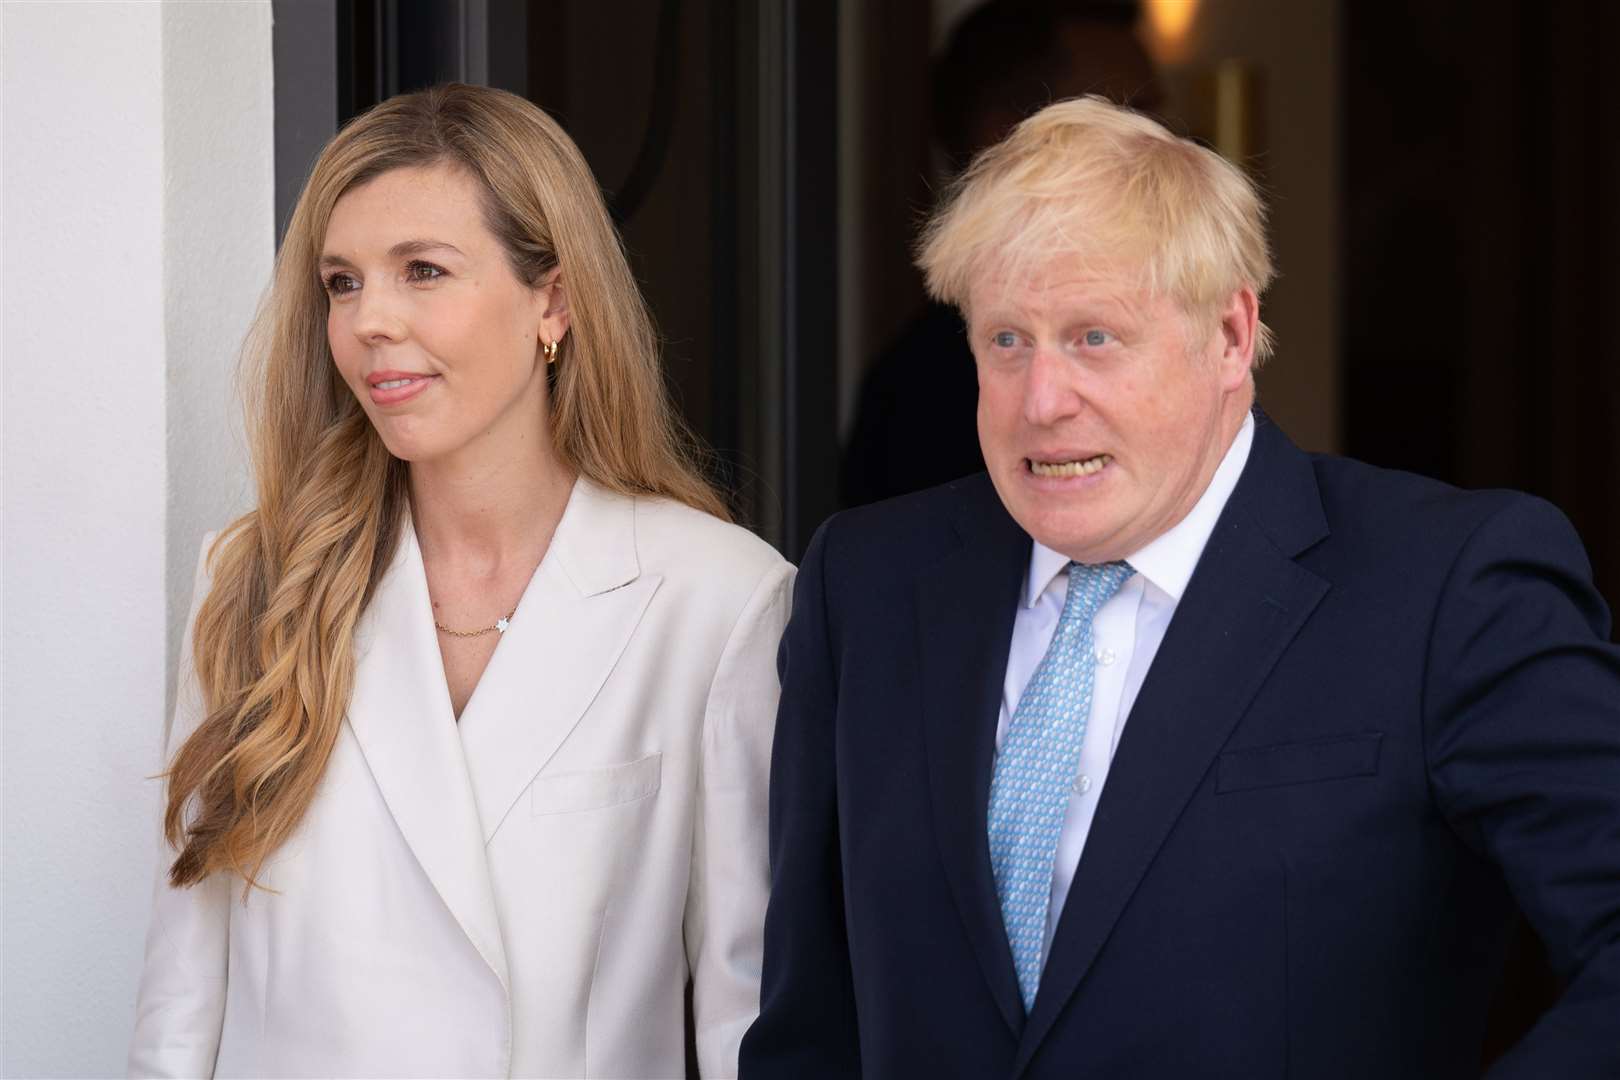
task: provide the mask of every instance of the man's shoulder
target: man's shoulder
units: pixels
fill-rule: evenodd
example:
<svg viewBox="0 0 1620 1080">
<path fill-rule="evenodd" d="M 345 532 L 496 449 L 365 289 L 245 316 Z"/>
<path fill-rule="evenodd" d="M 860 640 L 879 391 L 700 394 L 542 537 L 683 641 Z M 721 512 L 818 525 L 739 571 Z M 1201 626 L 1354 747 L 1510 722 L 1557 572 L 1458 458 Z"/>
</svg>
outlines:
<svg viewBox="0 0 1620 1080">
<path fill-rule="evenodd" d="M 1555 506 L 1536 496 L 1508 489 L 1465 489 L 1424 475 L 1377 466 L 1351 458 L 1313 453 L 1311 459 L 1325 513 L 1334 536 L 1370 547 L 1406 552 L 1409 557 L 1448 557 L 1489 523 L 1497 533 L 1537 533 L 1548 523 L 1567 523 Z"/>
<path fill-rule="evenodd" d="M 836 521 L 840 534 L 861 537 L 876 543 L 912 536 L 921 530 L 931 535 L 941 527 L 951 527 L 955 522 L 1001 505 L 987 474 L 980 472 L 925 489 L 885 499 L 842 511 L 828 522 Z"/>
<path fill-rule="evenodd" d="M 981 472 L 924 490 L 845 510 L 828 519 L 818 531 L 817 541 L 826 551 L 826 558 L 852 570 L 870 566 L 892 573 L 897 565 L 923 565 L 960 545 L 963 529 L 1001 521 L 1013 527 L 986 473 Z"/>
</svg>

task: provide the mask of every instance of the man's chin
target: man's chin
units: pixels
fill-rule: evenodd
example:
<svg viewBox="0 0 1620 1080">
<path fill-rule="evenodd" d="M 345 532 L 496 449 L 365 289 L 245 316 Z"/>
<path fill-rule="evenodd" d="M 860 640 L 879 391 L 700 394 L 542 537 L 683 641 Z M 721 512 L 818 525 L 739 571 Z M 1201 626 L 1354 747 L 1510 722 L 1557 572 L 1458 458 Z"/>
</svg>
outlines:
<svg viewBox="0 0 1620 1080">
<path fill-rule="evenodd" d="M 1009 493 L 997 485 L 1004 506 L 1020 528 L 1037 542 L 1078 562 L 1091 563 L 1107 562 L 1124 556 L 1114 553 L 1122 539 L 1122 530 L 1112 514 L 1095 498 L 1087 499 L 1085 493 L 1035 493 L 1026 489 Z"/>
<path fill-rule="evenodd" d="M 1088 515 L 1089 520 L 1081 523 L 1050 514 L 1033 514 L 1023 517 L 1014 512 L 1014 519 L 1036 542 L 1077 562 L 1091 564 L 1109 562 L 1124 556 L 1118 550 L 1120 538 L 1118 529 L 1100 529 L 1094 515 Z"/>
</svg>

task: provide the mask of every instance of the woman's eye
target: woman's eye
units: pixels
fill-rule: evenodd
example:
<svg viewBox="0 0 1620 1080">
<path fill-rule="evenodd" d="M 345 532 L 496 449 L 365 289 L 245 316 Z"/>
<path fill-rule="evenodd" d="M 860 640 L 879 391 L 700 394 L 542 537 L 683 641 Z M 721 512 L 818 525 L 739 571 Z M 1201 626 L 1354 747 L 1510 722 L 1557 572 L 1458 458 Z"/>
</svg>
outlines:
<svg viewBox="0 0 1620 1080">
<path fill-rule="evenodd" d="M 1017 342 L 1017 337 L 1013 332 L 1007 331 L 1002 331 L 992 335 L 992 344 L 998 348 L 1012 348 L 1016 346 Z"/>
<path fill-rule="evenodd" d="M 1108 332 L 1098 329 L 1089 329 L 1081 336 L 1085 344 L 1090 347 L 1100 347 L 1107 344 L 1113 337 Z"/>
<path fill-rule="evenodd" d="M 422 282 L 431 281 L 444 275 L 444 270 L 430 263 L 418 262 L 408 263 L 406 270 L 406 277 L 413 282 Z"/>
<path fill-rule="evenodd" d="M 345 272 L 338 272 L 327 276 L 323 282 L 323 286 L 329 294 L 340 295 L 353 291 L 358 288 L 358 282 L 349 274 Z"/>
</svg>

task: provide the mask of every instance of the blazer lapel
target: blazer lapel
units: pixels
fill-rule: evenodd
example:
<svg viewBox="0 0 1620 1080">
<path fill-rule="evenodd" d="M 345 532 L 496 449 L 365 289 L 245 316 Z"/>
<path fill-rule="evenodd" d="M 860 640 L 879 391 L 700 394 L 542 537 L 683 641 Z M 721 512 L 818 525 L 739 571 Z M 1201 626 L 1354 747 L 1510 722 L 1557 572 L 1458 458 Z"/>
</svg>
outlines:
<svg viewBox="0 0 1620 1080">
<path fill-rule="evenodd" d="M 916 585 L 925 737 L 936 835 L 940 857 L 967 932 L 993 996 L 1011 1030 L 1016 1034 L 1024 1024 L 1023 1008 L 990 867 L 986 819 L 994 753 L 994 739 L 1019 588 L 1029 559 L 1030 541 L 1005 512 L 986 478 L 973 481 L 981 484 L 956 524 L 961 546 L 923 574 Z"/>
<path fill-rule="evenodd" d="M 1023 1034 L 1013 1075 L 1021 1073 L 1088 971 L 1157 852 L 1271 669 L 1330 587 L 1327 582 L 1295 564 L 1293 558 L 1328 534 L 1310 461 L 1259 414 L 1251 457 L 1182 597 L 1125 728 L 1060 921 L 1029 1022 Z"/>
<path fill-rule="evenodd" d="M 662 579 L 640 573 L 635 544 L 635 504 L 632 498 L 611 493 L 580 477 L 576 484 L 548 551 L 520 601 L 516 613 L 461 716 L 461 735 L 485 843 L 492 837 L 515 802 L 574 729 L 616 665 Z"/>
<path fill-rule="evenodd" d="M 458 923 L 504 986 L 509 989 L 506 957 L 484 850 L 484 836 L 445 681 L 423 566 L 413 527 L 407 519 L 395 558 L 357 626 L 357 671 L 347 719 L 384 799 L 413 854 Z"/>
</svg>

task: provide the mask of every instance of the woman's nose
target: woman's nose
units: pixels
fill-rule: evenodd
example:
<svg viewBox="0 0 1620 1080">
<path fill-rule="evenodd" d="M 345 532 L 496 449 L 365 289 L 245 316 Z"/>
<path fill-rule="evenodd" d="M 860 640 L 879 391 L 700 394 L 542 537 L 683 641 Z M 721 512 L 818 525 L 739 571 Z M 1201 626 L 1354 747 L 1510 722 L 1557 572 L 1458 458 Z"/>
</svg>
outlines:
<svg viewBox="0 0 1620 1080">
<path fill-rule="evenodd" d="M 405 335 L 405 325 L 394 299 L 386 288 L 373 286 L 363 289 L 357 300 L 354 320 L 352 327 L 357 337 L 364 342 L 397 341 Z"/>
</svg>

